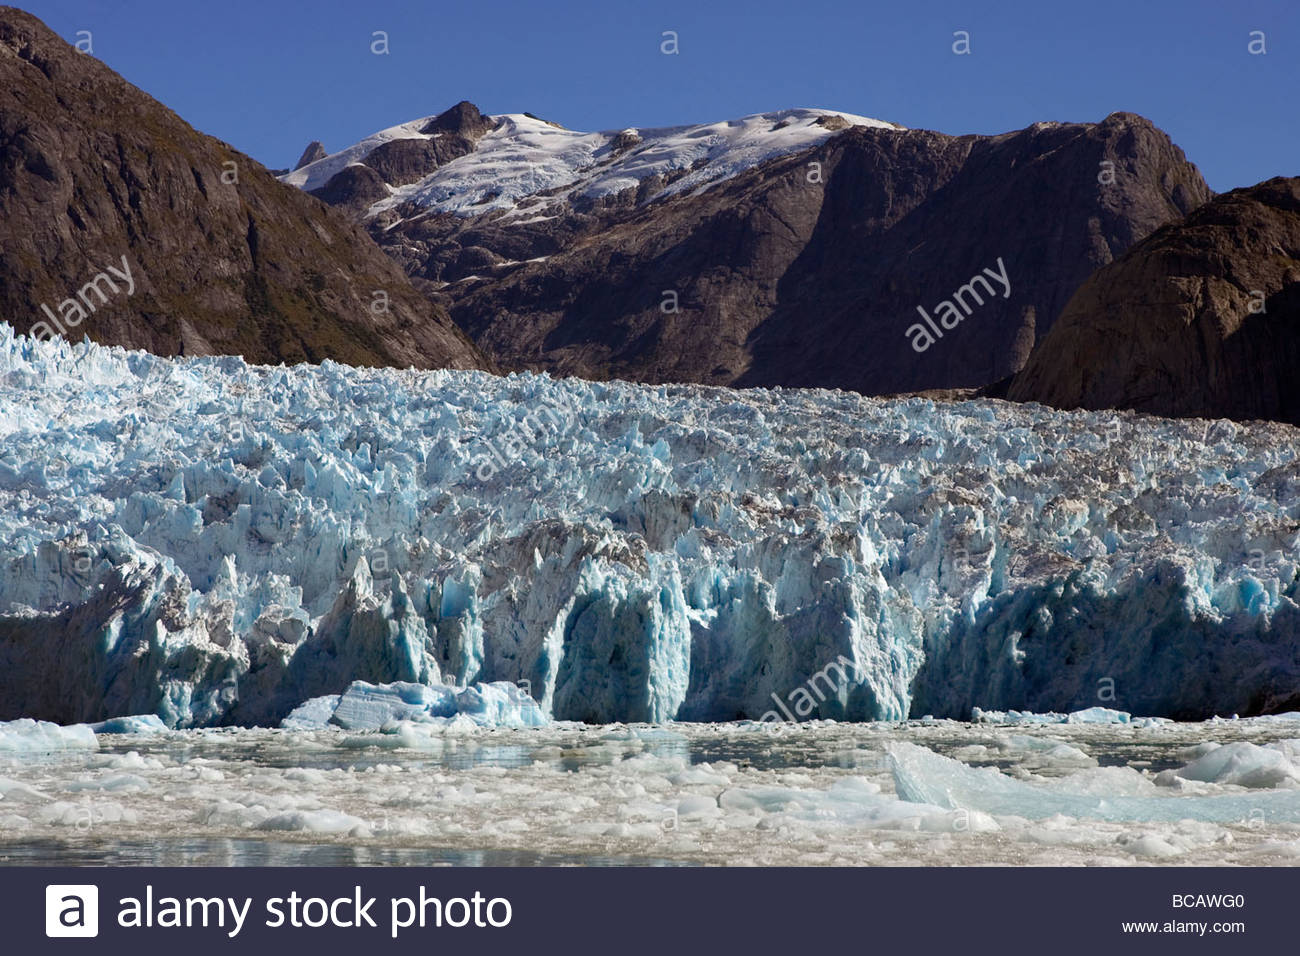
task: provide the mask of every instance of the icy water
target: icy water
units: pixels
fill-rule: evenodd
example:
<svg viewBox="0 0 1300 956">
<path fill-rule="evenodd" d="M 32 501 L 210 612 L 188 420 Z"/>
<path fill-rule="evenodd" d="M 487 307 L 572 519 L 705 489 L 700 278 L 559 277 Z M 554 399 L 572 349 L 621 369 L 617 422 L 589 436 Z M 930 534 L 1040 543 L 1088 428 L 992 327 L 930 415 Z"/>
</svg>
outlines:
<svg viewBox="0 0 1300 956">
<path fill-rule="evenodd" d="M 98 738 L 99 750 L 0 755 L 0 862 L 8 864 L 417 865 L 745 865 L 1201 864 L 1294 865 L 1300 856 L 1300 719 L 1263 719 L 1154 726 L 1071 724 L 996 726 L 950 722 L 785 725 L 778 734 L 754 724 L 562 725 L 536 729 L 429 734 L 417 740 L 378 732 L 211 730 Z M 1174 775 L 1219 745 L 1235 745 L 1210 779 L 1190 780 Z"/>
</svg>

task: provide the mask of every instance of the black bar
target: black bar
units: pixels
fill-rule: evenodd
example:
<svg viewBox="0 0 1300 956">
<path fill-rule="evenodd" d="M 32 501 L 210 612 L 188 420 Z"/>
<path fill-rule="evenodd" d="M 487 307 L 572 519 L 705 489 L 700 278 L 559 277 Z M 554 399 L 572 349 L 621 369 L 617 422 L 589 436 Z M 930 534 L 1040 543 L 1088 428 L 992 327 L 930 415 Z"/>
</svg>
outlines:
<svg viewBox="0 0 1300 956">
<path fill-rule="evenodd" d="M 468 947 L 476 954 L 536 952 L 643 954 L 808 953 L 830 949 L 850 953 L 1098 954 L 1292 951 L 1296 933 L 1297 879 L 1294 870 L 1183 868 L 776 869 L 414 868 L 0 868 L 5 953 L 75 952 L 78 946 L 97 953 L 283 953 L 286 946 L 321 954 L 353 952 L 359 947 L 411 952 Z M 118 918 L 135 916 L 128 899 L 143 901 L 151 891 L 155 920 L 164 910 L 163 898 L 233 898 L 245 912 L 243 926 L 231 937 L 236 919 L 223 906 L 221 928 L 212 903 L 208 928 L 121 927 Z M 49 884 L 94 884 L 100 889 L 96 939 L 58 940 L 46 937 L 46 893 Z M 288 927 L 289 897 L 349 900 L 334 909 L 342 922 L 353 920 L 358 886 L 375 928 Z M 444 904 L 444 921 L 470 920 L 466 926 L 433 925 L 439 909 L 427 904 L 428 925 L 393 929 L 394 912 L 400 921 L 417 912 L 420 891 Z M 1155 922 L 1160 932 L 1124 933 L 1123 922 Z M 272 898 L 287 921 L 283 928 L 269 928 Z M 312 904 L 304 912 L 313 922 L 323 918 L 324 906 Z M 76 921 L 76 903 L 62 896 L 67 920 Z M 1204 935 L 1168 924 L 1207 924 Z M 1175 893 L 1188 905 L 1173 906 Z"/>
</svg>

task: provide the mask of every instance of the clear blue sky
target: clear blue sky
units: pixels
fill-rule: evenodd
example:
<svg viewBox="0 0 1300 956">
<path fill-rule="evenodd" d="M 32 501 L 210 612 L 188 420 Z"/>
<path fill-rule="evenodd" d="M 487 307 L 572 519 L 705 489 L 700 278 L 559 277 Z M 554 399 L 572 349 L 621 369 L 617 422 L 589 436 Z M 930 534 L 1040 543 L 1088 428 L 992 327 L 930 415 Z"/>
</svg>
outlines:
<svg viewBox="0 0 1300 956">
<path fill-rule="evenodd" d="M 1098 0 L 975 2 L 836 0 L 637 2 L 633 0 L 460 0 L 453 2 L 230 0 L 33 0 L 22 5 L 69 39 L 91 30 L 95 55 L 197 126 L 274 167 L 291 165 L 312 138 L 334 151 L 384 127 L 438 111 L 464 98 L 490 113 L 529 111 L 574 129 L 604 129 L 710 121 L 798 105 L 833 108 L 954 134 L 1005 132 L 1040 120 L 1097 121 L 1116 109 L 1142 113 L 1167 131 L 1219 192 L 1280 174 L 1300 176 L 1300 0 Z M 953 32 L 970 31 L 972 54 L 953 55 Z M 1252 30 L 1264 30 L 1266 54 L 1251 56 L 1247 48 Z M 679 55 L 660 53 L 664 30 L 679 34 Z M 388 33 L 390 54 L 371 54 L 372 33 Z"/>
</svg>

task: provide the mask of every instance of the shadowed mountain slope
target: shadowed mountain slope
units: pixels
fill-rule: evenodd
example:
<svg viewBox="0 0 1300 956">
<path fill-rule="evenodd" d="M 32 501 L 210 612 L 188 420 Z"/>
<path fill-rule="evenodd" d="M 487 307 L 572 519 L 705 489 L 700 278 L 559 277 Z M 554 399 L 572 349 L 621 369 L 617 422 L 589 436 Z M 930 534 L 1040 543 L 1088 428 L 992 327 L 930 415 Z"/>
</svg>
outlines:
<svg viewBox="0 0 1300 956">
<path fill-rule="evenodd" d="M 1212 195 L 1200 175 L 1165 134 L 1141 117 L 1119 112 L 1096 124 L 1043 123 L 1001 136 L 950 136 L 823 110 L 790 110 L 695 127 L 580 134 L 520 113 L 487 118 L 465 102 L 441 115 L 394 127 L 284 177 L 349 210 L 501 365 L 584 377 L 722 384 L 844 387 L 872 394 L 989 385 L 1016 372 L 1082 281 L 1159 226 L 1182 217 Z M 956 293 L 970 309 L 927 343 L 916 329 L 922 307 L 935 322 Z M 987 268 L 1004 276 L 1010 290 L 988 279 Z"/>
<path fill-rule="evenodd" d="M 1053 330 L 1010 386 L 1010 398 L 1068 408 L 1127 408 L 1161 415 L 1243 419 L 1268 419 L 1300 424 L 1300 178 L 1278 178 L 1221 195 L 1180 222 L 1163 228 L 1089 279 L 1075 294 Z"/>
</svg>

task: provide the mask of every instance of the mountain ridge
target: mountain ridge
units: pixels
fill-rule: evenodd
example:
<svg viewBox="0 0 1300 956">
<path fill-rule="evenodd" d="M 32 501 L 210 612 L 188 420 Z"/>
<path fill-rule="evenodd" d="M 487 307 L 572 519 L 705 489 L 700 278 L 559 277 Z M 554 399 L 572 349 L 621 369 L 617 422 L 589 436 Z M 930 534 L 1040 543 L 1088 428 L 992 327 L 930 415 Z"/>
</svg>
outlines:
<svg viewBox="0 0 1300 956">
<path fill-rule="evenodd" d="M 1155 124 L 1134 114 L 1116 113 L 1095 124 L 1044 122 L 997 136 L 953 136 L 831 111 L 789 110 L 692 127 L 581 134 L 514 113 L 487 118 L 463 101 L 452 109 L 494 125 L 447 159 L 429 158 L 422 175 L 395 186 L 370 156 L 420 132 L 428 117 L 390 128 L 285 177 L 346 209 L 502 367 L 589 378 L 730 385 L 842 387 L 869 394 L 990 386 L 1018 372 L 1077 287 L 1096 269 L 1160 226 L 1180 218 L 1213 195 L 1196 169 Z M 921 307 L 928 309 L 1001 257 L 1007 265 L 1014 292 L 965 321 L 922 357 L 905 335 Z M 514 143 L 522 167 L 533 154 L 563 158 L 552 166 L 496 181 L 476 171 Z"/>
<path fill-rule="evenodd" d="M 420 294 L 363 231 L 338 212 L 278 182 L 260 164 L 225 143 L 199 132 L 99 61 L 73 48 L 35 17 L 15 8 L 0 8 L 0 312 L 21 331 L 36 329 L 168 354 L 239 354 L 259 363 L 335 360 L 352 364 L 481 367 L 491 364 L 439 307 Z M 121 261 L 133 272 L 131 284 L 111 288 L 104 265 Z M 59 312 L 57 328 L 42 305 Z"/>
</svg>

